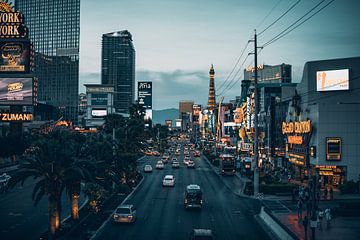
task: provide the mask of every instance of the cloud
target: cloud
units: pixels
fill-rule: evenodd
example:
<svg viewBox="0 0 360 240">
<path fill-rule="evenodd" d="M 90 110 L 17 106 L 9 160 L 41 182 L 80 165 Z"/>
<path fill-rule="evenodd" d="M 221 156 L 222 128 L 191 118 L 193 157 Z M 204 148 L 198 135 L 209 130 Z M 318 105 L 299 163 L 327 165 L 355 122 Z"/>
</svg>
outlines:
<svg viewBox="0 0 360 240">
<path fill-rule="evenodd" d="M 153 81 L 153 109 L 178 108 L 179 101 L 184 100 L 191 100 L 198 104 L 207 105 L 209 86 L 209 77 L 207 71 L 188 71 L 184 70 L 164 71 L 137 70 L 136 73 L 136 81 Z M 101 84 L 101 73 L 88 73 L 84 72 L 80 74 L 80 92 L 85 92 L 84 84 Z M 240 81 L 239 84 L 235 84 L 233 88 L 226 92 L 225 97 L 225 101 L 228 101 L 238 95 L 240 95 Z M 215 78 L 215 84 L 220 84 L 220 80 Z M 219 79 L 221 74 L 219 72 Z"/>
</svg>

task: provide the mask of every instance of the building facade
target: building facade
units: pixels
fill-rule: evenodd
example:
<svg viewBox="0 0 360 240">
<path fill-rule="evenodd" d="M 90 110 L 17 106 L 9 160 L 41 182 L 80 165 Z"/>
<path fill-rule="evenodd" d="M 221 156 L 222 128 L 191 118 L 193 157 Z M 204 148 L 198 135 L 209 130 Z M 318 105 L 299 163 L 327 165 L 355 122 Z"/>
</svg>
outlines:
<svg viewBox="0 0 360 240">
<path fill-rule="evenodd" d="M 287 150 L 286 154 L 289 161 L 294 167 L 299 178 L 306 178 L 308 175 L 316 173 L 323 187 L 328 186 L 336 186 L 343 183 L 347 180 L 352 180 L 357 181 L 360 176 L 360 144 L 359 140 L 360 136 L 360 106 L 359 97 L 360 83 L 359 79 L 360 73 L 360 57 L 337 59 L 307 62 L 304 67 L 302 80 L 297 87 L 297 93 L 293 99 L 288 111 L 287 121 L 283 123 L 282 130 L 287 139 Z"/>
<path fill-rule="evenodd" d="M 114 96 L 114 88 L 112 85 L 92 84 L 85 84 L 86 90 L 86 99 L 87 101 L 86 108 L 85 127 L 90 128 L 100 126 L 104 124 L 105 122 L 104 118 L 108 115 L 114 112 L 113 100 Z"/>
<path fill-rule="evenodd" d="M 79 48 L 80 26 L 80 0 L 75 0 L 71 1 L 63 0 L 54 1 L 50 0 L 39 0 L 35 1 L 29 0 L 15 0 L 15 9 L 21 11 L 24 15 L 26 24 L 29 30 L 29 36 L 33 44 L 35 53 L 35 75 L 38 79 L 39 83 L 38 101 L 43 104 L 53 106 L 59 109 L 59 113 L 64 119 L 78 122 L 78 95 L 79 73 Z"/>
<path fill-rule="evenodd" d="M 129 113 L 129 107 L 135 102 L 135 49 L 133 43 L 132 36 L 130 32 L 126 30 L 122 31 L 103 34 L 102 39 L 102 57 L 101 80 L 102 84 L 110 84 L 114 86 L 114 107 L 116 112 L 123 113 Z"/>
</svg>

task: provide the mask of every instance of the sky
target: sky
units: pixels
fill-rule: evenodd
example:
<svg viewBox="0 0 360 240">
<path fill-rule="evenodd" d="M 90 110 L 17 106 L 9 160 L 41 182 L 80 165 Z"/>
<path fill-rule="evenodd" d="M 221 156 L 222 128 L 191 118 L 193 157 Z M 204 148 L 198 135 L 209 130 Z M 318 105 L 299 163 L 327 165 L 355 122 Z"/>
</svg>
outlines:
<svg viewBox="0 0 360 240">
<path fill-rule="evenodd" d="M 81 5 L 80 60 L 80 93 L 85 91 L 83 85 L 87 83 L 101 83 L 101 44 L 102 34 L 126 29 L 131 32 L 136 52 L 136 81 L 153 81 L 153 109 L 178 108 L 179 100 L 192 100 L 200 104 L 207 104 L 209 80 L 209 69 L 212 63 L 215 69 L 215 84 L 217 92 L 223 94 L 226 102 L 240 95 L 240 82 L 243 77 L 243 69 L 253 63 L 253 55 L 249 55 L 247 61 L 243 62 L 248 53 L 255 50 L 251 42 L 240 59 L 238 67 L 245 63 L 236 76 L 237 67 L 224 86 L 219 88 L 229 75 L 249 39 L 253 38 L 255 29 L 259 33 L 272 23 L 299 0 L 150 0 L 82 0 Z M 360 0 L 336 0 L 328 6 L 292 32 L 262 50 L 258 58 L 258 64 L 277 65 L 283 63 L 292 64 L 293 82 L 300 82 L 302 75 L 303 67 L 306 61 L 360 56 L 360 29 L 358 25 L 360 21 Z M 258 47 L 262 45 L 292 24 L 317 4 L 322 3 L 314 12 L 332 0 L 301 0 L 298 4 L 275 24 L 258 36 Z M 233 87 L 225 92 L 222 91 L 230 81 Z"/>
</svg>

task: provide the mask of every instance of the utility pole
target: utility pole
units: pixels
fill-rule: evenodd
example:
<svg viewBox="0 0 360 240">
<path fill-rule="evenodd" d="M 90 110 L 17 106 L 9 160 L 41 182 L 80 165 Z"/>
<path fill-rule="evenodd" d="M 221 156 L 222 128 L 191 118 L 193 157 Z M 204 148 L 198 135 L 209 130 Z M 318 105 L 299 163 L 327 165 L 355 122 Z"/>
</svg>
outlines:
<svg viewBox="0 0 360 240">
<path fill-rule="evenodd" d="M 254 173 L 254 196 L 257 196 L 259 192 L 259 174 L 258 161 L 259 157 L 258 146 L 258 138 L 259 134 L 258 123 L 258 111 L 259 113 L 258 97 L 257 80 L 258 76 L 257 57 L 257 48 L 258 50 L 257 43 L 257 36 L 256 31 L 255 29 L 254 40 L 249 40 L 249 42 L 254 42 L 254 58 L 255 56 L 254 63 L 255 67 L 254 68 L 254 104 L 255 102 L 254 111 L 254 160 L 255 164 Z"/>
</svg>

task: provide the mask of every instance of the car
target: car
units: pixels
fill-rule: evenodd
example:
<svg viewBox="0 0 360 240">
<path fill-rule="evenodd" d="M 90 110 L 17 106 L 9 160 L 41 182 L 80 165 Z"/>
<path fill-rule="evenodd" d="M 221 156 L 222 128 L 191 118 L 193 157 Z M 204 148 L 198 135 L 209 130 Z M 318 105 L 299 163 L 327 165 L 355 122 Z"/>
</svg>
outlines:
<svg viewBox="0 0 360 240">
<path fill-rule="evenodd" d="M 199 185 L 195 184 L 191 184 L 186 186 L 184 197 L 184 205 L 185 209 L 192 208 L 202 208 L 203 204 L 202 193 L 202 191 Z"/>
<path fill-rule="evenodd" d="M 177 162 L 177 158 L 175 157 L 173 157 L 171 162 L 175 162 L 173 161 Z"/>
<path fill-rule="evenodd" d="M 159 161 L 158 161 L 156 165 L 156 169 L 164 169 L 164 164 L 161 160 Z"/>
<path fill-rule="evenodd" d="M 160 156 L 160 153 L 157 151 L 153 151 L 153 154 L 151 155 L 156 156 Z"/>
<path fill-rule="evenodd" d="M 187 168 L 195 168 L 195 164 L 194 161 L 190 160 L 187 162 Z"/>
<path fill-rule="evenodd" d="M 135 222 L 136 218 L 136 210 L 134 206 L 130 204 L 126 205 L 122 205 L 118 207 L 117 208 L 113 214 L 112 216 L 113 222 L 118 223 L 125 222 L 130 223 Z"/>
<path fill-rule="evenodd" d="M 184 153 L 184 155 L 189 155 L 189 151 L 185 150 Z"/>
<path fill-rule="evenodd" d="M 193 155 L 195 156 L 193 157 L 200 157 L 201 153 L 200 155 L 200 151 L 196 150 Z"/>
<path fill-rule="evenodd" d="M 175 179 L 173 175 L 166 175 L 163 180 L 162 185 L 165 186 L 169 186 L 174 187 L 175 183 Z"/>
<path fill-rule="evenodd" d="M 173 161 L 172 164 L 172 168 L 179 168 L 180 165 L 178 161 Z"/>
<path fill-rule="evenodd" d="M 144 168 L 144 172 L 152 172 L 152 170 L 153 170 L 151 165 L 145 165 Z"/>
<path fill-rule="evenodd" d="M 190 240 L 214 240 L 215 238 L 213 233 L 212 230 L 208 229 L 193 229 L 191 233 L 190 234 Z"/>
<path fill-rule="evenodd" d="M 165 156 L 162 156 L 161 160 L 165 165 L 168 161 L 169 157 L 164 155 Z"/>
</svg>

